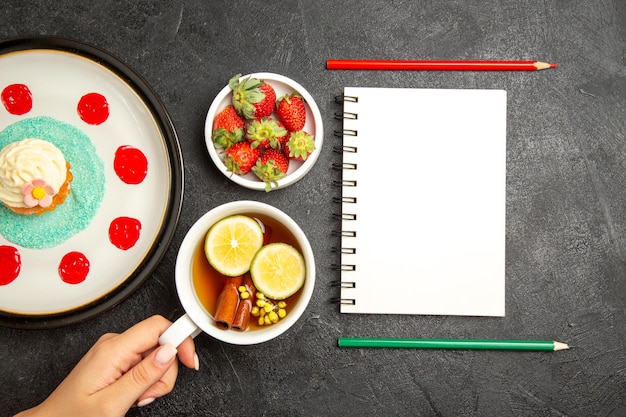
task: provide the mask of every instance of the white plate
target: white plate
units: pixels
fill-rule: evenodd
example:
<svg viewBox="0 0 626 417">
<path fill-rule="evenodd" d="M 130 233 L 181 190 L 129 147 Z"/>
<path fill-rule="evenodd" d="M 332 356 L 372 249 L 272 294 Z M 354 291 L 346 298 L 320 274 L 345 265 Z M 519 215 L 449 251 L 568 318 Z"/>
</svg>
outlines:
<svg viewBox="0 0 626 417">
<path fill-rule="evenodd" d="M 33 328 L 65 325 L 84 320 L 115 305 L 139 287 L 156 266 L 167 248 L 177 224 L 182 198 L 183 176 L 181 155 L 177 138 L 167 112 L 152 90 L 134 71 L 107 53 L 94 47 L 66 39 L 44 37 L 0 42 L 0 91 L 10 84 L 26 84 L 32 96 L 32 108 L 24 114 L 11 114 L 6 106 L 0 103 L 0 147 L 36 132 L 48 139 L 67 146 L 73 140 L 66 156 L 74 176 L 70 197 L 53 211 L 36 217 L 15 215 L 4 206 L 0 207 L 0 246 L 9 246 L 18 251 L 21 259 L 21 271 L 12 282 L 0 286 L 0 323 L 8 326 Z M 115 153 L 125 145 L 138 149 L 147 161 L 147 172 L 144 179 L 136 184 L 125 182 L 114 168 Z M 77 106 L 82 96 L 94 92 L 107 98 L 109 113 L 108 118 L 100 124 L 90 124 L 80 117 Z M 130 248 L 118 248 L 110 238 L 110 226 L 119 217 L 135 218 L 141 225 L 139 237 Z M 65 254 L 78 251 L 88 259 L 90 269 L 82 282 L 72 284 L 63 280 L 59 268 Z M 81 231 L 60 233 L 62 223 L 76 224 L 75 219 L 87 218 Z M 94 191 L 103 193 L 89 210 L 75 202 L 93 195 Z M 48 242 L 27 237 L 41 231 L 56 238 Z M 23 227 L 26 221 L 25 235 L 11 233 L 13 227 Z M 59 220 L 53 224 L 45 218 L 53 215 Z M 85 146 L 75 146 L 76 140 L 85 140 Z M 79 153 L 88 152 L 90 158 L 80 158 Z"/>
<path fill-rule="evenodd" d="M 244 75 L 241 79 L 249 77 L 265 80 L 274 88 L 277 98 L 289 93 L 296 91 L 306 100 L 306 122 L 303 130 L 314 136 L 315 144 L 315 149 L 304 162 L 291 160 L 289 165 L 289 169 L 285 177 L 277 181 L 277 186 L 272 189 L 280 189 L 288 186 L 300 180 L 314 165 L 321 151 L 323 140 L 323 124 L 320 111 L 314 99 L 304 87 L 295 81 L 283 75 L 263 72 Z M 205 142 L 211 158 L 220 172 L 234 182 L 249 189 L 265 191 L 265 184 L 253 172 L 242 176 L 234 174 L 228 170 L 223 162 L 224 158 L 224 151 L 216 149 L 212 141 L 212 127 L 215 116 L 228 105 L 232 103 L 232 91 L 227 84 L 217 95 L 209 108 L 205 122 Z"/>
</svg>

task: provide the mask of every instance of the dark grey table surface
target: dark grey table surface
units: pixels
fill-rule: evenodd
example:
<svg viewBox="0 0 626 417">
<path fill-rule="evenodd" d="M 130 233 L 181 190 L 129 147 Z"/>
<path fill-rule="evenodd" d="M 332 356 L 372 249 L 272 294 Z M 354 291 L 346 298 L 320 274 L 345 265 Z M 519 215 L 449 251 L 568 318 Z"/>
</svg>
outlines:
<svg viewBox="0 0 626 417">
<path fill-rule="evenodd" d="M 43 400 L 101 334 L 121 331 L 154 313 L 174 318 L 180 311 L 172 275 L 177 250 L 190 225 L 207 210 L 227 201 L 249 199 L 267 202 L 292 215 L 308 235 L 316 257 L 317 283 L 311 303 L 300 321 L 284 335 L 269 344 L 249 347 L 229 346 L 202 335 L 195 339 L 201 364 L 200 372 L 181 369 L 174 392 L 147 407 L 129 411 L 130 416 L 246 415 L 285 416 L 367 415 L 482 416 L 626 416 L 626 68 L 626 2 L 620 0 L 574 1 L 308 1 L 112 1 L 106 2 L 5 0 L 0 11 L 0 38 L 39 35 L 66 36 L 104 48 L 138 71 L 150 83 L 167 107 L 179 135 L 185 164 L 185 196 L 178 230 L 162 262 L 141 288 L 114 308 L 86 322 L 58 329 L 30 330 L 0 328 L 0 416 L 9 415 Z M 330 184 L 338 175 L 330 166 L 341 157 L 331 149 L 339 140 L 331 133 L 341 125 L 332 116 L 338 109 L 333 99 L 346 86 L 507 89 L 508 95 L 507 153 L 506 314 L 505 318 L 343 315 L 328 301 L 338 293 L 330 284 L 339 277 L 331 265 L 337 262 L 333 197 L 339 192 Z M 325 125 L 324 146 L 317 164 L 306 178 L 289 188 L 267 194 L 238 187 L 216 171 L 205 150 L 202 124 L 211 101 L 233 73 L 276 72 L 301 82 L 317 100 Z M 554 339 L 577 345 L 574 350 L 552 353 L 392 350 L 342 350 L 337 347 L 338 336 L 448 337 Z M 324 66 L 327 58 L 437 59 L 535 59 L 559 63 L 556 69 L 531 73 L 479 72 L 328 71 Z M 397 213 L 411 214 L 411 207 L 397 207 Z M 392 177 L 394 161 L 383 162 Z"/>
</svg>

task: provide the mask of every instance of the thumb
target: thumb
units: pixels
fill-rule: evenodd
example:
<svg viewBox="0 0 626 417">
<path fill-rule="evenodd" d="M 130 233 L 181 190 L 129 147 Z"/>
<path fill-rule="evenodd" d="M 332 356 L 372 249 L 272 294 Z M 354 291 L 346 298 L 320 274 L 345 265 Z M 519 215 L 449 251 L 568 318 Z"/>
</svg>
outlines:
<svg viewBox="0 0 626 417">
<path fill-rule="evenodd" d="M 123 402 L 129 408 L 136 403 L 138 398 L 150 388 L 162 379 L 168 370 L 176 357 L 177 351 L 175 347 L 168 343 L 158 348 L 127 372 L 117 381 L 106 389 L 106 395 L 118 403 Z M 174 386 L 165 387 L 164 391 L 161 395 L 167 394 Z"/>
</svg>

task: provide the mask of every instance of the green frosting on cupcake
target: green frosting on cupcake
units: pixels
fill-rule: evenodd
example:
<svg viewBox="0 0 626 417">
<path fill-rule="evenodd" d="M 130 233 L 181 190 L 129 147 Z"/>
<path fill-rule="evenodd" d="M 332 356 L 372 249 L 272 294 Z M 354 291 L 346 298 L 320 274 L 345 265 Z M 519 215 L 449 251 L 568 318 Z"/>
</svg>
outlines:
<svg viewBox="0 0 626 417">
<path fill-rule="evenodd" d="M 90 138 L 76 127 L 49 117 L 36 117 L 22 120 L 10 125 L 0 133 L 0 149 L 9 144 L 29 138 L 36 138 L 49 141 L 59 148 L 71 166 L 73 177 L 70 194 L 63 203 L 57 206 L 55 210 L 39 215 L 20 215 L 0 204 L 0 233 L 9 241 L 26 248 L 45 249 L 59 245 L 88 227 L 99 208 L 104 197 L 106 182 L 105 167 L 97 152 L 96 148 Z"/>
</svg>

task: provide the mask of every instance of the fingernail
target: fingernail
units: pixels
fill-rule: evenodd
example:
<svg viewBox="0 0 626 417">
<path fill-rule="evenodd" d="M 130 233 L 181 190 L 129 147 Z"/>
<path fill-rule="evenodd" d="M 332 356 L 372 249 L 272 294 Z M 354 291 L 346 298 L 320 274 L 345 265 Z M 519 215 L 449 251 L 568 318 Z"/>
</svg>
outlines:
<svg viewBox="0 0 626 417">
<path fill-rule="evenodd" d="M 168 365 L 176 355 L 177 351 L 175 347 L 169 343 L 168 343 L 159 348 L 154 358 L 155 363 L 160 366 Z"/>
<path fill-rule="evenodd" d="M 137 407 L 142 407 L 152 403 L 155 399 L 156 398 L 147 398 L 137 403 Z"/>
<path fill-rule="evenodd" d="M 199 362 L 199 358 L 197 354 L 198 353 L 194 354 L 194 368 L 197 372 L 199 370 L 199 366 L 200 366 Z"/>
</svg>

